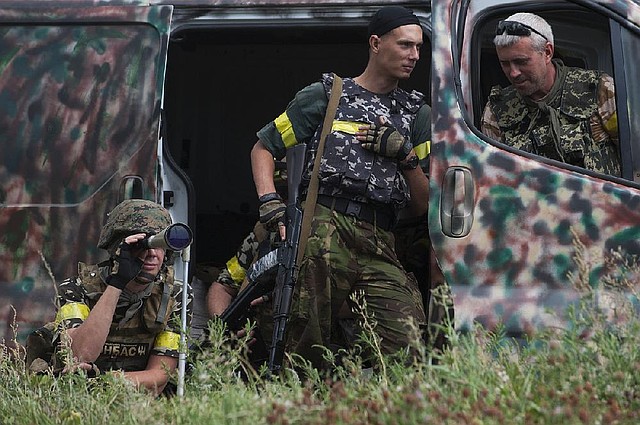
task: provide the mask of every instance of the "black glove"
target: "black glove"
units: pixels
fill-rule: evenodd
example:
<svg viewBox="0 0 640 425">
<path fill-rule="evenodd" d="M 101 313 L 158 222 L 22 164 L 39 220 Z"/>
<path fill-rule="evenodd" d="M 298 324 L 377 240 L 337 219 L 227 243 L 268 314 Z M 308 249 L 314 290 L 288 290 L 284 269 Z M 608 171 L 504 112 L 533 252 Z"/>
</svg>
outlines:
<svg viewBox="0 0 640 425">
<path fill-rule="evenodd" d="M 412 149 L 412 145 L 410 140 L 406 139 L 393 127 L 386 125 L 381 125 L 371 124 L 367 130 L 366 139 L 361 142 L 363 148 L 372 151 L 381 155 L 399 160 L 405 159 Z"/>
<path fill-rule="evenodd" d="M 106 282 L 108 285 L 113 286 L 121 290 L 138 275 L 142 268 L 144 262 L 140 258 L 132 256 L 132 245 L 122 242 L 115 252 L 115 256 L 112 267 L 110 276 L 107 277 Z"/>
<path fill-rule="evenodd" d="M 284 223 L 284 215 L 286 210 L 286 206 L 279 195 L 275 192 L 264 195 L 259 198 L 260 204 L 259 209 L 260 221 L 268 231 L 276 231 L 278 227 L 278 223 Z"/>
</svg>

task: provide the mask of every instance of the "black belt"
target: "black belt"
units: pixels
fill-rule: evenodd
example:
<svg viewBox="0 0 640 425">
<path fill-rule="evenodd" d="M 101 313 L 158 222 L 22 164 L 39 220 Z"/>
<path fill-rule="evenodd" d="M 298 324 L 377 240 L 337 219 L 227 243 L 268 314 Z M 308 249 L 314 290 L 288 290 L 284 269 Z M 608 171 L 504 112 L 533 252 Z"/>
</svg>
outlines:
<svg viewBox="0 0 640 425">
<path fill-rule="evenodd" d="M 375 206 L 371 204 L 327 195 L 318 194 L 317 203 L 345 215 L 352 216 L 358 219 L 369 223 L 388 231 L 395 225 L 396 217 L 392 207 L 379 206 Z"/>
</svg>

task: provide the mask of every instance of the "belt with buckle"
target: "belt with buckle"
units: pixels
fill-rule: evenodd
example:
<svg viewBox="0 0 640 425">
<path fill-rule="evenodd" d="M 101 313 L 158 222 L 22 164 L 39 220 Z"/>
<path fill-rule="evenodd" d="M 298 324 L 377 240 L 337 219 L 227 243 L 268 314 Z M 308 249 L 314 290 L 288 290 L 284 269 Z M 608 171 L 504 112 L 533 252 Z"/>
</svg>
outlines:
<svg viewBox="0 0 640 425">
<path fill-rule="evenodd" d="M 332 196 L 319 194 L 317 198 L 317 203 L 345 215 L 351 216 L 381 228 L 388 231 L 394 226 L 396 217 L 392 207 L 379 206 L 375 206 L 371 204 Z"/>
</svg>

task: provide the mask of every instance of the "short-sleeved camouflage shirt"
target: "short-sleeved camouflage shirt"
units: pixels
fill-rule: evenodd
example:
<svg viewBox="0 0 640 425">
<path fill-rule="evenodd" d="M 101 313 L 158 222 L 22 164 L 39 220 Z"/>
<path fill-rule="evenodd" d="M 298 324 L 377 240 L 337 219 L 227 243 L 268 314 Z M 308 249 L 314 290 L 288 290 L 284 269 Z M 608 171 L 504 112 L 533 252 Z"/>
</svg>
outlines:
<svg viewBox="0 0 640 425">
<path fill-rule="evenodd" d="M 243 241 L 237 251 L 236 255 L 226 262 L 226 266 L 220 273 L 216 281 L 233 289 L 239 290 L 246 276 L 246 272 L 253 262 L 261 256 L 276 248 L 280 243 L 279 232 L 268 232 L 261 223 L 257 222 L 253 230 Z"/>
</svg>

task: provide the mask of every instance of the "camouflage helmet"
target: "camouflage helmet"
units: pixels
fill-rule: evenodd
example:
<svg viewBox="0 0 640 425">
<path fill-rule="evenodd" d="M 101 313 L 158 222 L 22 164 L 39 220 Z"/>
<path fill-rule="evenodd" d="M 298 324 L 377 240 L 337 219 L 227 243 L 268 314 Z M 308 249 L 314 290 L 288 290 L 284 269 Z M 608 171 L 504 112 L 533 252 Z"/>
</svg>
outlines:
<svg viewBox="0 0 640 425">
<path fill-rule="evenodd" d="M 128 199 L 117 205 L 109 214 L 106 223 L 102 228 L 97 247 L 110 251 L 116 248 L 124 238 L 132 234 L 139 233 L 155 234 L 172 224 L 171 216 L 165 208 L 155 202 L 139 199 Z"/>
</svg>

